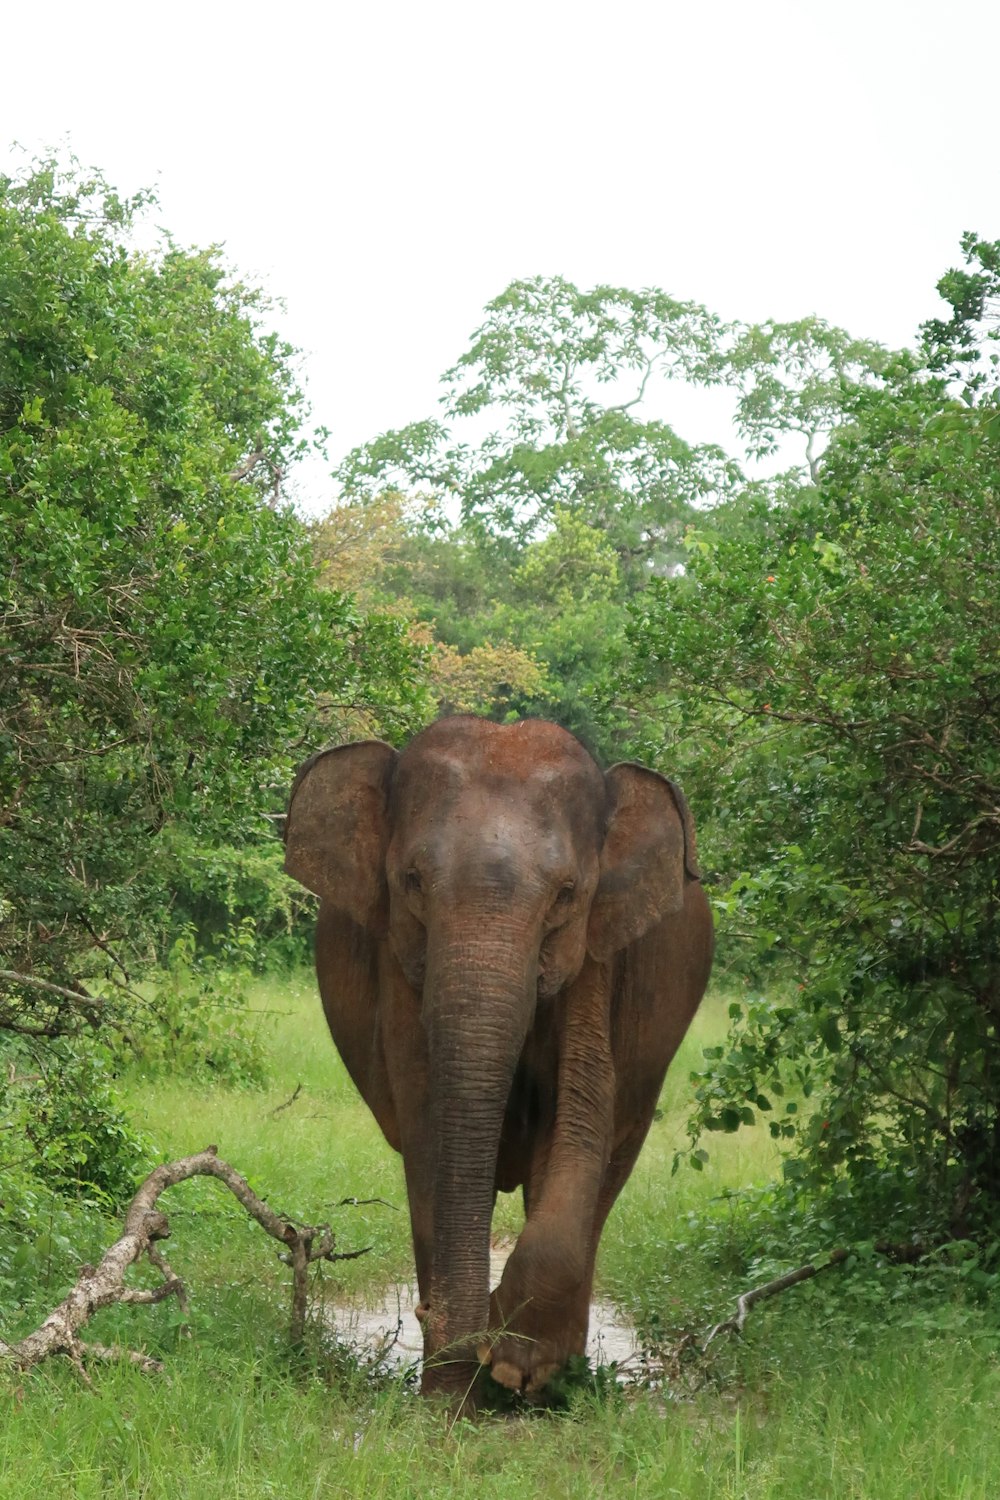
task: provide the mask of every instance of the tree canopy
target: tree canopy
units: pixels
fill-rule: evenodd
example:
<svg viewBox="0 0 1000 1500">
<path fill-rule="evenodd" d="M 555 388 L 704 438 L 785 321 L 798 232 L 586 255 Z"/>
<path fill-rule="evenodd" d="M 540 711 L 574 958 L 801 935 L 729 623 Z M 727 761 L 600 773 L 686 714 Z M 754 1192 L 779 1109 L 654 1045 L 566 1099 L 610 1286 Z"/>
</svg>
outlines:
<svg viewBox="0 0 1000 1500">
<path fill-rule="evenodd" d="M 726 487 L 736 470 L 717 446 L 688 444 L 663 420 L 645 418 L 639 410 L 651 380 L 685 379 L 709 384 L 718 378 L 712 356 L 721 325 L 702 306 L 676 301 L 660 291 L 638 292 L 603 285 L 587 292 L 558 277 L 515 282 L 486 308 L 486 322 L 472 335 L 471 346 L 444 377 L 446 418 L 486 434 L 455 442 L 452 428 L 432 419 L 386 434 L 352 453 L 340 467 L 339 477 L 347 495 L 370 494 L 388 486 L 423 489 L 445 500 L 454 496 L 462 521 L 481 545 L 523 547 L 546 532 L 558 508 L 572 510 L 607 536 L 627 570 L 663 567 L 675 558 L 691 506 Z"/>
<path fill-rule="evenodd" d="M 163 237 L 147 252 L 135 248 L 135 227 L 150 198 L 121 199 L 100 177 L 48 162 L 0 183 L 0 964 L 0 1025 L 27 1032 L 54 1033 L 101 1014 L 109 1002 L 83 990 L 131 983 L 150 965 L 171 898 L 160 867 L 161 829 L 179 823 L 194 827 L 203 841 L 261 836 L 264 814 L 280 808 L 294 751 L 314 735 L 322 702 L 374 708 L 391 733 L 404 727 L 417 699 L 413 650 L 399 621 L 359 609 L 345 591 L 319 589 L 307 532 L 282 497 L 282 479 L 303 445 L 304 409 L 292 350 L 267 329 L 267 298 L 231 273 L 216 250 L 185 250 Z"/>
<path fill-rule="evenodd" d="M 324 739 L 376 733 L 398 739 L 440 710 L 556 717 L 607 760 L 637 757 L 678 775 L 695 807 L 720 933 L 721 964 L 744 993 L 731 1001 L 732 1033 L 697 1073 L 691 1163 L 702 1162 L 698 1133 L 766 1123 L 789 1146 L 788 1181 L 835 1183 L 913 1229 L 923 1220 L 967 1233 L 995 1218 L 1000 1192 L 1000 1087 L 994 1074 L 1000 1006 L 1000 513 L 1000 388 L 996 348 L 1000 245 L 966 235 L 963 262 L 938 284 L 950 312 L 922 326 L 911 350 L 891 352 L 818 320 L 733 324 L 656 289 L 580 288 L 558 277 L 516 281 L 493 302 L 444 382 L 443 414 L 373 438 L 338 466 L 339 501 L 323 521 L 306 525 L 284 501 L 284 479 L 309 440 L 294 351 L 272 333 L 267 298 L 232 273 L 216 250 L 183 249 L 165 235 L 136 247 L 148 195 L 123 200 L 99 176 L 45 162 L 0 187 L 0 1029 L 43 1040 L 124 1015 L 136 981 L 162 960 L 168 926 L 183 967 L 197 943 L 182 923 L 227 920 L 254 885 L 280 880 L 274 831 L 293 764 Z M 685 441 L 668 419 L 677 381 L 727 389 L 742 453 Z"/>
<path fill-rule="evenodd" d="M 844 1171 L 853 1180 L 881 1178 L 893 1205 L 948 1216 L 958 1233 L 996 1207 L 1000 1186 L 1000 1094 L 994 1074 L 1000 1006 L 1000 408 L 987 300 L 997 292 L 997 248 L 969 238 L 964 249 L 980 270 L 976 297 L 955 272 L 940 284 L 956 316 L 926 326 L 914 352 L 883 361 L 877 380 L 841 378 L 830 445 L 808 479 L 718 510 L 688 532 L 685 576 L 653 584 L 634 610 L 628 636 L 639 696 L 655 688 L 671 698 L 693 792 L 709 813 L 720 908 L 733 927 L 751 934 L 758 980 L 781 964 L 797 983 L 794 999 L 772 993 L 735 1007 L 731 1046 L 709 1059 L 699 1087 L 701 1126 L 731 1129 L 760 1117 L 807 1149 L 787 1170 Z"/>
</svg>

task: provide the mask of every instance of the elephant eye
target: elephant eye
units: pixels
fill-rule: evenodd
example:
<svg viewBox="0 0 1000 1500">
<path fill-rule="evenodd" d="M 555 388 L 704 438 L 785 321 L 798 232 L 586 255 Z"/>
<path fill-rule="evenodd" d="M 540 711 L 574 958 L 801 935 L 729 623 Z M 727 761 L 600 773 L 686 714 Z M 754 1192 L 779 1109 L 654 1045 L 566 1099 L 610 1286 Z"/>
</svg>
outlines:
<svg viewBox="0 0 1000 1500">
<path fill-rule="evenodd" d="M 567 905 L 572 899 L 575 889 L 575 882 L 569 881 L 564 884 L 559 891 L 556 897 L 556 905 Z"/>
<path fill-rule="evenodd" d="M 410 869 L 405 873 L 403 882 L 404 888 L 407 892 L 412 892 L 419 891 L 421 887 L 421 879 L 419 873 L 416 869 Z"/>
</svg>

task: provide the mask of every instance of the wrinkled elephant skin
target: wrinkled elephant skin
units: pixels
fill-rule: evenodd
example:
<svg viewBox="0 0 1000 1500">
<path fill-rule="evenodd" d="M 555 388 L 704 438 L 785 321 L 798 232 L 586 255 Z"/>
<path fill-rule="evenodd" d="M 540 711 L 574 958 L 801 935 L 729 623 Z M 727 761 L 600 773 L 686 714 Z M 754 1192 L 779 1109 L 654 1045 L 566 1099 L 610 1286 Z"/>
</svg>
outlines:
<svg viewBox="0 0 1000 1500">
<path fill-rule="evenodd" d="M 595 1256 L 604 1220 L 631 1170 L 653 1116 L 665 1072 L 702 997 L 711 965 L 712 923 L 698 875 L 691 816 L 677 787 L 654 771 L 624 763 L 603 774 L 576 739 L 552 723 L 534 720 L 503 726 L 467 715 L 440 720 L 399 751 L 374 740 L 325 750 L 304 765 L 293 787 L 286 830 L 286 869 L 320 897 L 316 966 L 325 1014 L 345 1064 L 391 1145 L 403 1154 L 425 1340 L 424 1388 L 472 1405 L 481 1363 L 509 1388 L 535 1390 L 585 1345 Z M 527 1220 L 496 1289 L 489 1289 L 490 1224 L 496 1192 L 523 1188 Z"/>
</svg>

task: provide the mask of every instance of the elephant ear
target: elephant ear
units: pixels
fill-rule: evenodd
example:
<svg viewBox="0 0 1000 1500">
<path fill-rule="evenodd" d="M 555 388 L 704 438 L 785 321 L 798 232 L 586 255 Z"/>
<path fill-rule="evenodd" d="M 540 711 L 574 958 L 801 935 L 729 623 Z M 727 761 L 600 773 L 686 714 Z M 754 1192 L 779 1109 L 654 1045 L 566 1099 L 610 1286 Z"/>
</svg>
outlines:
<svg viewBox="0 0 1000 1500">
<path fill-rule="evenodd" d="M 591 907 L 588 926 L 588 950 L 600 962 L 636 940 L 665 916 L 682 909 L 686 879 L 699 880 L 693 818 L 679 787 L 658 773 L 633 763 L 621 763 L 611 768 L 605 776 L 608 810 L 598 886 Z"/>
<path fill-rule="evenodd" d="M 380 741 L 364 741 L 324 750 L 303 764 L 293 785 L 285 828 L 285 871 L 296 880 L 365 927 L 378 926 L 385 907 L 385 854 L 388 841 L 388 793 L 397 756 L 394 748 Z"/>
</svg>

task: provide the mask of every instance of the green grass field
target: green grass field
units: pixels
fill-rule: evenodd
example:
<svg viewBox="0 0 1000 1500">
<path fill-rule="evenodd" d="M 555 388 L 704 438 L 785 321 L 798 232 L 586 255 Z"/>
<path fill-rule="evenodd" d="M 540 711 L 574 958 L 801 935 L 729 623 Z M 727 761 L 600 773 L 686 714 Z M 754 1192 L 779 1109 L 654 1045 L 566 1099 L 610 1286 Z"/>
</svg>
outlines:
<svg viewBox="0 0 1000 1500">
<path fill-rule="evenodd" d="M 173 1306 L 107 1311 L 90 1326 L 94 1338 L 142 1346 L 166 1360 L 168 1374 L 148 1377 L 124 1365 L 96 1368 L 88 1390 L 65 1362 L 52 1362 L 0 1390 L 0 1496 L 238 1499 L 253 1497 L 625 1496 L 747 1500 L 993 1500 L 1000 1494 L 998 1317 L 951 1301 L 931 1319 L 908 1282 L 823 1279 L 792 1290 L 753 1311 L 743 1343 L 728 1340 L 662 1390 L 617 1392 L 606 1381 L 574 1393 L 566 1412 L 447 1425 L 401 1378 L 371 1379 L 356 1356 L 314 1329 L 306 1355 L 292 1355 L 287 1342 L 288 1284 L 272 1245 L 220 1185 L 200 1179 L 173 1190 L 161 1201 L 171 1219 L 170 1258 L 192 1293 L 193 1338 L 179 1339 Z M 268 1089 L 241 1091 L 173 1081 L 126 1080 L 133 1115 L 166 1160 L 214 1143 L 276 1209 L 312 1222 L 330 1218 L 343 1249 L 372 1245 L 369 1256 L 323 1268 L 316 1304 L 375 1293 L 410 1271 L 402 1172 L 346 1078 L 324 1028 L 310 977 L 258 985 L 254 995 L 270 1056 Z M 600 1265 L 600 1288 L 669 1341 L 724 1317 L 747 1284 L 750 1243 L 741 1205 L 729 1191 L 772 1178 L 778 1163 L 770 1137 L 757 1129 L 713 1140 L 706 1171 L 669 1173 L 674 1152 L 683 1141 L 690 1063 L 723 1028 L 724 1006 L 709 1000 L 672 1071 L 645 1153 L 607 1227 Z M 38 1306 L 53 1304 L 65 1289 L 66 1266 L 51 1273 Z M 512 1199 L 497 1209 L 500 1227 L 516 1230 L 519 1210 Z M 392 1206 L 337 1206 L 348 1197 L 385 1199 Z M 8 1338 L 28 1331 L 27 1313 L 1 1330 Z M 92 1224 L 79 1258 L 96 1254 Z"/>
</svg>

